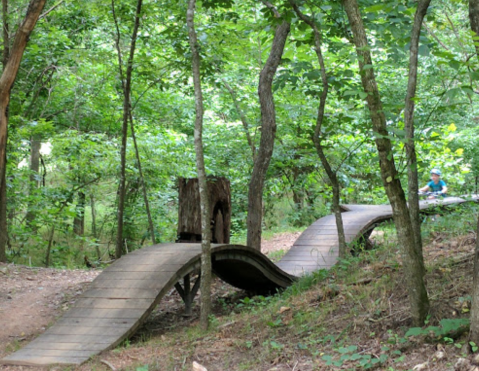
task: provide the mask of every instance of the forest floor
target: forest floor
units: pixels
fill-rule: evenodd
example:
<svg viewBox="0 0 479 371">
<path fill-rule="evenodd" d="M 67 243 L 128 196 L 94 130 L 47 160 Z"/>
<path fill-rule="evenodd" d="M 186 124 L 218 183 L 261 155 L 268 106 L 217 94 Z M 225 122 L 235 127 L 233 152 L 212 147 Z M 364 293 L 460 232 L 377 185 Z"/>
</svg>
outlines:
<svg viewBox="0 0 479 371">
<path fill-rule="evenodd" d="M 174 290 L 166 295 L 145 325 L 135 336 L 112 351 L 105 352 L 80 367 L 66 367 L 56 366 L 34 369 L 55 371 L 66 370 L 89 371 L 123 370 L 142 371 L 163 370 L 167 371 L 194 370 L 193 362 L 203 365 L 206 371 L 266 371 L 357 370 L 367 368 L 392 371 L 400 370 L 479 371 L 474 355 L 467 354 L 465 335 L 445 335 L 440 339 L 430 339 L 427 335 L 408 340 L 404 334 L 411 327 L 403 275 L 398 251 L 394 250 L 379 258 L 361 259 L 354 268 L 344 267 L 306 289 L 282 298 L 245 299 L 248 294 L 216 280 L 213 287 L 214 303 L 213 329 L 204 335 L 197 330 L 198 306 L 191 317 L 183 317 L 183 304 Z M 101 270 L 61 270 L 0 264 L 0 358 L 23 346 L 42 332 L 70 307 Z M 428 267 L 427 280 L 432 311 L 428 320 L 430 325 L 437 325 L 440 319 L 467 317 L 470 306 L 472 263 L 475 239 L 474 233 L 452 238 L 440 232 L 432 234 L 424 249 L 425 260 Z M 300 233 L 283 233 L 263 242 L 263 251 L 269 254 L 288 249 Z M 31 369 L 29 367 L 0 365 L 0 371 L 15 371 Z M 378 231 L 373 238 L 381 244 L 389 237 Z"/>
</svg>

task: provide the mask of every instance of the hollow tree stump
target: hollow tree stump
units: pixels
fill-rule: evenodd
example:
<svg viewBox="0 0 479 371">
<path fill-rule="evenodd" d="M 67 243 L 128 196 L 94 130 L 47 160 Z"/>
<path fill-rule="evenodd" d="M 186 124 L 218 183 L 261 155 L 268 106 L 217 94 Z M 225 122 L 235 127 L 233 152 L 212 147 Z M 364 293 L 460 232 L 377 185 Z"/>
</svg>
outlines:
<svg viewBox="0 0 479 371">
<path fill-rule="evenodd" d="M 179 178 L 178 182 L 179 194 L 179 207 L 177 242 L 201 242 L 201 223 L 200 200 L 198 182 L 198 178 L 189 179 L 183 178 Z M 231 202 L 230 181 L 223 177 L 208 177 L 208 186 L 210 195 L 212 243 L 229 243 L 230 238 L 231 218 Z"/>
</svg>

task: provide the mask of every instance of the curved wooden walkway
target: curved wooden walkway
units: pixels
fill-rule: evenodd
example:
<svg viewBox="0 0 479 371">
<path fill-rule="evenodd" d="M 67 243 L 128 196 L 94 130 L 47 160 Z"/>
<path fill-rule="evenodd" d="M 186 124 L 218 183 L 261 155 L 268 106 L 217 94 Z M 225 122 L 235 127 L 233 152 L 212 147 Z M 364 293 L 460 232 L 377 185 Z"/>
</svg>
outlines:
<svg viewBox="0 0 479 371">
<path fill-rule="evenodd" d="M 190 283 L 190 275 L 200 269 L 201 244 L 180 244 L 173 243 L 154 245 L 131 253 L 123 257 L 107 268 L 93 281 L 89 288 L 77 301 L 74 307 L 64 314 L 53 326 L 20 350 L 2 359 L 0 363 L 18 365 L 81 364 L 100 352 L 113 348 L 134 333 L 146 319 L 166 293 L 175 287 L 183 298 L 188 312 L 200 282 Z M 213 271 L 219 278 L 236 287 L 259 292 L 269 292 L 289 286 L 295 278 L 319 269 L 328 268 L 336 263 L 338 254 L 338 244 L 335 220 L 332 214 L 317 221 L 304 231 L 281 261 L 276 266 L 264 255 L 250 247 L 235 245 L 213 245 L 212 250 Z M 347 242 L 351 243 L 371 231 L 378 223 L 392 218 L 391 206 L 346 205 L 342 214 Z M 421 209 L 440 204 L 449 205 L 468 201 L 461 198 L 445 198 L 447 199 L 421 202 Z"/>
</svg>

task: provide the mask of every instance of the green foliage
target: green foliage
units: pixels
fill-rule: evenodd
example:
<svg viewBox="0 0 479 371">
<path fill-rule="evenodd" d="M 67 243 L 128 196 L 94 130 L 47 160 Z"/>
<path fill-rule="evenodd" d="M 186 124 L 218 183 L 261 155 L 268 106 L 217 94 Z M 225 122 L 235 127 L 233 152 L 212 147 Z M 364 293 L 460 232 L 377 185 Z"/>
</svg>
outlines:
<svg viewBox="0 0 479 371">
<path fill-rule="evenodd" d="M 275 296 L 265 296 L 259 295 L 252 298 L 247 297 L 243 299 L 240 299 L 238 304 L 236 306 L 237 309 L 242 309 L 240 310 L 247 309 L 245 310 L 253 311 L 259 308 L 263 308 L 269 305 L 270 305 L 271 302 L 275 300 Z"/>
<path fill-rule="evenodd" d="M 365 354 L 362 352 L 358 351 L 358 347 L 354 345 L 352 345 L 345 347 L 340 347 L 335 350 L 335 354 L 331 355 L 323 355 L 321 360 L 325 361 L 326 366 L 333 366 L 342 368 L 345 364 L 350 368 L 347 369 L 369 369 L 379 367 L 391 358 L 398 355 L 397 352 L 389 354 L 390 348 L 385 346 L 383 346 L 381 350 L 385 353 L 380 354 L 379 356 L 370 354 Z"/>
<path fill-rule="evenodd" d="M 440 322 L 440 326 L 429 326 L 425 328 L 417 327 L 411 328 L 407 331 L 405 335 L 406 337 L 421 336 L 425 336 L 429 337 L 434 340 L 439 341 L 443 341 L 448 342 L 452 340 L 451 337 L 455 333 L 461 328 L 469 326 L 469 319 L 465 318 L 455 318 L 453 319 L 442 319 Z"/>
<path fill-rule="evenodd" d="M 81 266 L 84 253 L 106 257 L 115 240 L 120 129 L 122 118 L 122 92 L 117 54 L 112 32 L 115 28 L 111 14 L 111 3 L 73 1 L 64 3 L 38 22 L 22 61 L 9 106 L 8 181 L 9 236 L 12 248 L 7 254 L 11 261 L 41 263 L 53 225 L 53 265 Z M 204 138 L 207 173 L 230 178 L 232 193 L 232 239 L 244 241 L 248 203 L 248 187 L 254 160 L 245 136 L 247 130 L 257 151 L 260 141 L 261 117 L 257 93 L 258 76 L 266 61 L 278 20 L 263 3 L 210 0 L 198 3 L 197 14 L 205 108 Z M 133 71 L 132 94 L 133 117 L 157 241 L 175 241 L 177 206 L 176 177 L 195 177 L 195 157 L 193 146 L 195 106 L 185 16 L 185 3 L 170 1 L 144 3 Z M 463 1 L 432 3 L 420 38 L 419 76 L 415 104 L 416 145 L 421 182 L 427 181 L 431 167 L 440 167 L 452 195 L 474 192 L 479 173 L 477 135 L 477 59 L 467 57 L 475 53 L 474 40 L 466 23 L 467 9 Z M 320 163 L 311 140 L 323 87 L 311 28 L 293 14 L 288 2 L 274 4 L 293 26 L 273 84 L 278 135 L 264 187 L 264 230 L 301 228 L 330 212 L 332 195 L 330 183 Z M 387 203 L 379 173 L 377 153 L 354 51 L 347 20 L 340 2 L 300 2 L 302 12 L 313 16 L 322 33 L 323 55 L 328 74 L 329 94 L 320 136 L 327 156 L 341 183 L 341 203 Z M 367 1 L 362 4 L 365 26 L 372 41 L 373 66 L 381 93 L 389 131 L 403 186 L 406 182 L 403 115 L 411 27 L 416 5 L 395 0 L 385 2 Z M 127 182 L 129 186 L 125 219 L 125 234 L 130 249 L 140 248 L 151 241 L 132 141 L 127 142 Z M 131 2 L 120 0 L 115 2 L 123 58 L 129 51 L 134 9 Z M 51 153 L 44 153 L 40 174 L 27 169 L 32 138 L 51 146 Z M 74 234 L 73 221 L 84 216 L 84 235 Z M 95 228 L 90 204 L 92 195 L 96 210 Z M 234 98 L 225 87 L 225 82 L 234 90 Z M 20 4 L 10 10 L 19 15 Z M 32 185 L 31 178 L 46 185 Z"/>
</svg>

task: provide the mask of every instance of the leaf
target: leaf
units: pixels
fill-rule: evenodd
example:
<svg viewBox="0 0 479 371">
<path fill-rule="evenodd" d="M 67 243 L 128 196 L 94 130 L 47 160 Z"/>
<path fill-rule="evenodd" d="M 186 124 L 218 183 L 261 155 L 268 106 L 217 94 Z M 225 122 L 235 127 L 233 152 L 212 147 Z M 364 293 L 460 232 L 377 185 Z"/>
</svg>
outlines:
<svg viewBox="0 0 479 371">
<path fill-rule="evenodd" d="M 392 182 L 392 177 L 390 176 L 389 177 L 388 176 L 386 180 L 388 183 Z"/>
<path fill-rule="evenodd" d="M 430 50 L 428 46 L 424 44 L 423 44 L 419 46 L 418 50 L 418 54 L 422 56 L 428 56 L 430 54 Z"/>
<path fill-rule="evenodd" d="M 367 8 L 366 7 L 365 12 L 378 12 L 386 8 L 387 4 L 383 3 L 381 4 L 375 5 Z"/>
<path fill-rule="evenodd" d="M 456 131 L 457 129 L 456 125 L 453 123 L 452 123 L 448 126 L 448 130 L 452 132 Z"/>
<path fill-rule="evenodd" d="M 360 93 L 360 91 L 356 90 L 348 90 L 344 92 L 343 95 L 345 96 L 356 95 Z"/>
<path fill-rule="evenodd" d="M 423 334 L 424 334 L 424 330 L 420 327 L 413 327 L 415 328 L 411 328 L 406 332 L 405 337 L 416 336 Z"/>
</svg>

